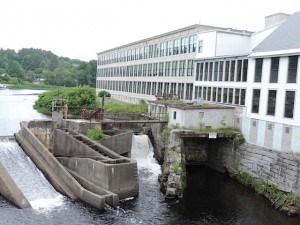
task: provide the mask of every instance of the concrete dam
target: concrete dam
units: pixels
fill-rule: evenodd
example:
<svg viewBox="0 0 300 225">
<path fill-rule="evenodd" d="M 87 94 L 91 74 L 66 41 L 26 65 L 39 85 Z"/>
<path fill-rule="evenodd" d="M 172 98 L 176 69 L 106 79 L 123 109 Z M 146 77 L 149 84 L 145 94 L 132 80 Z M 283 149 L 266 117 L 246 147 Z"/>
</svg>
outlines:
<svg viewBox="0 0 300 225">
<path fill-rule="evenodd" d="M 137 164 L 136 160 L 126 157 L 131 155 L 132 133 L 123 133 L 109 137 L 101 144 L 90 139 L 78 131 L 77 127 L 81 127 L 74 121 L 65 121 L 61 123 L 49 120 L 45 121 L 20 122 L 21 130 L 14 135 L 17 142 L 55 189 L 57 191 L 73 200 L 80 200 L 90 205 L 99 209 L 103 209 L 106 203 L 114 207 L 119 205 L 119 200 L 125 198 L 137 196 L 139 191 Z M 10 174 L 0 163 L 0 169 L 1 177 L 0 182 L 1 186 L 0 190 L 1 194 L 20 208 L 30 207 L 31 203 L 23 192 L 18 183 L 11 179 Z M 83 122 L 85 127 L 95 125 L 88 122 Z"/>
</svg>

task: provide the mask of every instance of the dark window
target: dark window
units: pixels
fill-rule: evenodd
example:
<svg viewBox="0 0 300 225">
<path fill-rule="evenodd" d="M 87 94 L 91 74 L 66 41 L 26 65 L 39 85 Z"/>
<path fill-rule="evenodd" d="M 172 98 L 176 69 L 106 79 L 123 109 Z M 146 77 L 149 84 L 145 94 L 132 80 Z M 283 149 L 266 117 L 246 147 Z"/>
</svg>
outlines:
<svg viewBox="0 0 300 225">
<path fill-rule="evenodd" d="M 242 60 L 238 60 L 237 65 L 237 72 L 236 81 L 240 82 L 242 77 L 241 78 L 242 74 Z"/>
<path fill-rule="evenodd" d="M 243 77 L 242 81 L 245 82 L 247 81 L 247 77 L 248 65 L 248 60 L 246 59 L 244 60 L 243 61 L 243 76 L 241 77 Z"/>
<path fill-rule="evenodd" d="M 222 90 L 222 88 L 218 88 L 217 91 L 218 89 L 217 94 L 217 102 L 221 102 Z"/>
<path fill-rule="evenodd" d="M 217 81 L 218 79 L 218 62 L 215 62 L 214 65 L 214 81 Z"/>
<path fill-rule="evenodd" d="M 224 81 L 228 81 L 229 79 L 229 73 L 230 61 L 226 61 L 225 64 L 225 76 Z"/>
<path fill-rule="evenodd" d="M 270 77 L 270 83 L 276 83 L 278 82 L 278 78 L 279 62 L 279 57 L 273 57 L 272 59 L 271 57 L 271 62 Z"/>
<path fill-rule="evenodd" d="M 234 81 L 235 71 L 235 61 L 233 60 L 231 60 L 230 75 L 230 81 Z"/>
<path fill-rule="evenodd" d="M 173 114 L 173 119 L 176 120 L 176 111 L 174 111 Z"/>
<path fill-rule="evenodd" d="M 291 56 L 289 57 L 288 70 L 288 76 L 287 83 L 296 83 L 297 75 L 298 56 Z"/>
<path fill-rule="evenodd" d="M 275 114 L 276 101 L 276 97 L 277 91 L 275 90 L 269 90 L 268 95 L 268 102 L 267 111 L 267 115 L 271 115 L 274 116 Z"/>
<path fill-rule="evenodd" d="M 258 113 L 259 111 L 260 94 L 260 90 L 258 89 L 254 89 L 253 91 L 252 106 L 252 113 Z"/>
<path fill-rule="evenodd" d="M 295 95 L 295 91 L 286 91 L 285 104 L 284 117 L 289 118 L 293 118 L 294 105 Z"/>
<path fill-rule="evenodd" d="M 263 59 L 262 58 L 258 58 L 257 60 L 256 58 L 255 65 L 255 75 L 254 82 L 261 82 L 262 74 Z"/>
<path fill-rule="evenodd" d="M 197 63 L 196 66 L 196 81 L 199 81 L 200 77 L 200 63 Z"/>
<path fill-rule="evenodd" d="M 220 63 L 219 70 L 218 81 L 222 81 L 223 79 L 223 66 L 224 62 L 222 60 Z"/>
<path fill-rule="evenodd" d="M 241 89 L 241 94 L 240 105 L 245 105 L 246 91 L 245 89 Z"/>
<path fill-rule="evenodd" d="M 210 62 L 209 65 L 209 81 L 212 81 L 213 65 L 213 62 Z"/>
<path fill-rule="evenodd" d="M 227 103 L 227 102 L 228 98 L 227 100 L 228 92 L 228 88 L 224 88 L 223 91 L 223 103 Z"/>
</svg>

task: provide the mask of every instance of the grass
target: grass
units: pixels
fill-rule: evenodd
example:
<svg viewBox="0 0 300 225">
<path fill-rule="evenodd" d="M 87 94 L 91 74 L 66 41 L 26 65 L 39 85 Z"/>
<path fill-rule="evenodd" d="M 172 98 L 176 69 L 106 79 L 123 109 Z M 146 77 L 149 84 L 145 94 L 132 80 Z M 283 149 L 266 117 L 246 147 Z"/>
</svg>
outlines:
<svg viewBox="0 0 300 225">
<path fill-rule="evenodd" d="M 284 192 L 280 190 L 273 184 L 271 184 L 267 182 L 261 178 L 255 178 L 246 172 L 242 171 L 238 171 L 235 175 L 235 178 L 242 184 L 255 190 L 255 192 L 264 196 L 269 199 L 273 206 L 277 209 L 283 210 L 288 212 L 291 213 L 290 211 L 296 209 L 295 213 L 299 214 L 300 204 L 300 196 L 293 193 L 290 193 Z"/>
<path fill-rule="evenodd" d="M 148 109 L 148 108 L 147 104 L 140 103 L 138 104 L 132 104 L 110 99 L 105 101 L 105 110 L 111 112 L 120 112 L 137 113 L 146 113 Z"/>
</svg>

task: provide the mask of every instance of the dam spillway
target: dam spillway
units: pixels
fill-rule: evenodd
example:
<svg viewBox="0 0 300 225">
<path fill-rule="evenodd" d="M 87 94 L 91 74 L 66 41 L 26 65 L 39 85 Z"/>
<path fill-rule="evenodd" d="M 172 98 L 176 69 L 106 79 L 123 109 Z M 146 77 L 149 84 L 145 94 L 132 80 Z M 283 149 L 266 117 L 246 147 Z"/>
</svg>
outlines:
<svg viewBox="0 0 300 225">
<path fill-rule="evenodd" d="M 40 171 L 36 167 L 29 157 L 25 154 L 17 143 L 10 138 L 1 138 L 0 144 L 1 146 L 0 157 L 0 161 L 21 191 L 29 202 L 32 208 L 37 209 L 44 208 L 42 209 L 47 209 L 63 204 L 63 196 L 56 191 Z"/>
<path fill-rule="evenodd" d="M 40 170 L 44 173 L 56 190 L 74 200 L 78 199 L 91 205 L 99 209 L 103 209 L 106 203 L 113 206 L 119 206 L 119 199 L 138 196 L 138 180 L 137 165 L 136 161 L 118 154 L 104 146 L 91 140 L 84 135 L 70 129 L 61 127 L 54 121 L 31 121 L 21 123 L 21 130 L 15 136 L 17 141 L 28 156 L 29 155 Z M 132 133 L 130 133 L 130 142 L 132 137 Z"/>
</svg>

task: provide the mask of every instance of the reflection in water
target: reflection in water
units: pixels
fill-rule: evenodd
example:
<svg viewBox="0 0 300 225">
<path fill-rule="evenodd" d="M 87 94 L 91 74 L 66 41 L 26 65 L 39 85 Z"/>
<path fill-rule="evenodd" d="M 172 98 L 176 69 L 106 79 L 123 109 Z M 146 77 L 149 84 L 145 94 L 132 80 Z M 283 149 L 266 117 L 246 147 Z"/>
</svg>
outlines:
<svg viewBox="0 0 300 225">
<path fill-rule="evenodd" d="M 147 137 L 142 135 L 134 137 L 134 144 L 132 155 L 137 159 L 138 165 L 140 193 L 138 197 L 131 199 L 122 201 L 120 207 L 115 209 L 108 206 L 101 212 L 78 201 L 74 202 L 64 197 L 63 204 L 57 205 L 50 210 L 46 211 L 29 208 L 20 210 L 12 205 L 0 196 L 0 224 L 8 225 L 12 224 L 17 225 L 31 224 L 40 225 L 51 225 L 58 224 L 63 225 L 70 224 L 74 225 L 91 224 L 108 224 L 119 225 L 130 224 L 155 225 L 160 224 L 165 225 L 172 224 L 185 225 L 189 224 L 206 225 L 220 225 L 300 225 L 300 218 L 289 218 L 283 214 L 273 209 L 265 199 L 259 196 L 225 176 L 207 168 L 197 168 L 197 170 L 189 170 L 187 177 L 188 187 L 185 191 L 183 200 L 166 201 L 159 189 L 159 184 L 156 178 L 160 172 L 160 167 L 152 157 L 153 153 Z M 36 93 L 36 91 L 24 91 L 0 90 L 0 135 L 11 135 L 19 130 L 19 121 L 25 120 L 48 118 L 32 110 L 32 105 L 37 98 L 37 95 L 14 95 L 17 94 L 25 94 Z M 4 146 L 0 144 L 0 152 Z"/>
<path fill-rule="evenodd" d="M 35 91 L 29 90 L 12 90 L 6 89 L 4 90 L 0 90 L 0 136 L 11 135 L 17 132 L 20 128 L 19 124 L 21 120 L 22 121 L 37 119 L 45 119 L 49 117 L 39 113 L 33 109 L 33 103 L 38 99 L 38 94 L 45 91 L 33 90 Z"/>
</svg>

